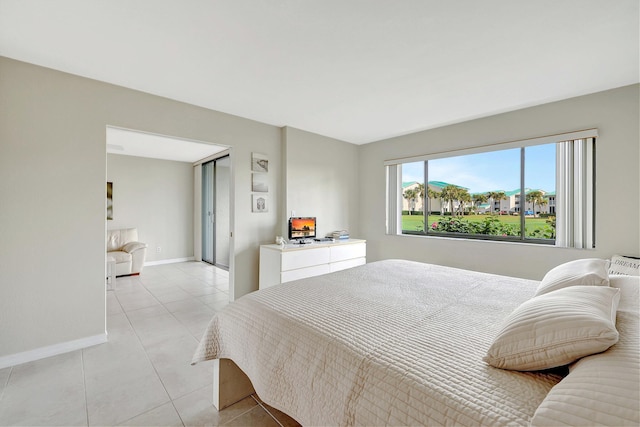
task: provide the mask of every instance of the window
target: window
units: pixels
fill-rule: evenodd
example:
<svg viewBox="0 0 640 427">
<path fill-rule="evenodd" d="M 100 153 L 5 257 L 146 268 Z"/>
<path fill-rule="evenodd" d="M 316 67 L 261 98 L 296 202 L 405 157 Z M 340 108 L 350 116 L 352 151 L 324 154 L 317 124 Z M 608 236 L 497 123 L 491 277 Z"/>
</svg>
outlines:
<svg viewBox="0 0 640 427">
<path fill-rule="evenodd" d="M 523 242 L 582 248 L 594 248 L 593 199 L 595 130 L 495 145 L 484 148 L 387 161 L 387 234 L 437 236 Z"/>
</svg>

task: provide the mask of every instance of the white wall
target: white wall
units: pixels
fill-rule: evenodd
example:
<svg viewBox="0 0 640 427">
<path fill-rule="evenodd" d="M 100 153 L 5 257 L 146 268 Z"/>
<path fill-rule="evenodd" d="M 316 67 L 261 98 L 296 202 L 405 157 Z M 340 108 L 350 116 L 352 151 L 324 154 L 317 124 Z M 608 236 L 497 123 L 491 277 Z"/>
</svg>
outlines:
<svg viewBox="0 0 640 427">
<path fill-rule="evenodd" d="M 194 194 L 193 165 L 190 163 L 112 154 L 107 154 L 107 181 L 113 182 L 113 191 L 114 213 L 113 220 L 107 221 L 107 229 L 137 227 L 139 240 L 148 244 L 146 262 L 194 257 Z M 161 247 L 161 252 L 157 254 L 156 247 Z"/>
<path fill-rule="evenodd" d="M 215 259 L 214 261 L 216 265 L 225 266 L 229 265 L 230 244 L 229 240 L 230 230 L 230 214 L 231 210 L 230 201 L 230 192 L 231 186 L 230 165 L 228 159 L 216 160 L 215 169 Z"/>
<path fill-rule="evenodd" d="M 112 85 L 0 57 L 0 201 L 0 220 L 0 363 L 10 356 L 100 335 L 105 333 L 105 231 L 106 129 L 108 125 L 158 134 L 221 144 L 231 147 L 233 206 L 233 231 L 230 279 L 234 283 L 236 297 L 258 288 L 258 244 L 272 241 L 280 224 L 279 209 L 259 214 L 251 214 L 251 152 L 260 152 L 270 156 L 270 197 L 280 201 L 281 153 L 281 129 L 276 127 Z"/>
<path fill-rule="evenodd" d="M 284 154 L 285 158 L 284 185 L 286 189 L 286 199 L 284 209 L 282 235 L 287 236 L 286 221 L 294 210 L 297 216 L 315 216 L 317 220 L 317 233 L 320 237 L 336 229 L 347 229 L 353 237 L 359 237 L 359 187 L 358 146 L 312 133 L 285 126 L 283 130 Z"/>
<path fill-rule="evenodd" d="M 552 267 L 568 260 L 591 257 L 607 258 L 616 253 L 640 256 L 640 215 L 639 84 L 548 104 L 399 137 L 361 146 L 360 151 L 360 211 L 362 220 L 361 235 L 368 240 L 368 261 L 390 258 L 402 258 L 527 278 L 539 279 Z M 385 175 L 384 160 L 479 146 L 581 130 L 598 127 L 596 165 L 596 250 L 580 250 L 521 244 L 440 238 L 435 237 L 391 236 L 385 234 Z"/>
</svg>

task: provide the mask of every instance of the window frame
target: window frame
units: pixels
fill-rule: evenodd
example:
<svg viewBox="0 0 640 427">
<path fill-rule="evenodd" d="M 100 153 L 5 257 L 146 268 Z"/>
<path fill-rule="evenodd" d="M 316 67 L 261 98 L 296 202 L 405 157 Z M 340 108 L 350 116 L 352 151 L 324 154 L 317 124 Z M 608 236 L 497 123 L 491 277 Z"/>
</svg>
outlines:
<svg viewBox="0 0 640 427">
<path fill-rule="evenodd" d="M 388 160 L 384 162 L 387 178 L 387 234 L 427 237 L 442 237 L 462 239 L 522 243 L 560 247 L 595 248 L 595 140 L 598 135 L 597 128 L 563 134 L 558 134 L 537 138 L 499 143 L 466 149 L 434 153 L 425 155 Z M 556 220 L 556 237 L 552 239 L 532 238 L 526 236 L 525 221 L 525 210 L 520 208 L 520 236 L 503 236 L 448 232 L 429 232 L 428 218 L 425 217 L 425 208 L 432 202 L 428 196 L 424 199 L 422 208 L 424 221 L 423 231 L 402 230 L 402 164 L 424 162 L 423 173 L 423 181 L 428 189 L 428 160 L 505 150 L 516 148 L 520 149 L 520 194 L 525 194 L 525 151 L 527 147 L 552 143 L 556 144 L 556 189 L 554 204 Z M 559 237 L 558 222 L 559 216 L 564 224 L 560 228 L 563 234 Z M 566 200 L 558 205 L 558 195 L 563 193 Z M 557 213 L 560 205 L 567 211 L 563 214 Z"/>
</svg>

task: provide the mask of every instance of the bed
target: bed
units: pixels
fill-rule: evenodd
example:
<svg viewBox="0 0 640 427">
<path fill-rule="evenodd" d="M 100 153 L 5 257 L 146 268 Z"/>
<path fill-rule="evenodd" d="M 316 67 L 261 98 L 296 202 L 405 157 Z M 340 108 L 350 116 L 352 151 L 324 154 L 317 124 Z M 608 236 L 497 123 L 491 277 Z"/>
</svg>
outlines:
<svg viewBox="0 0 640 427">
<path fill-rule="evenodd" d="M 194 356 L 193 363 L 215 359 L 219 370 L 230 365 L 235 371 L 229 379 L 219 372 L 213 388 L 238 388 L 244 380 L 263 401 L 289 415 L 303 425 L 576 425 L 583 424 L 638 425 L 638 390 L 639 386 L 638 351 L 638 278 L 607 279 L 606 288 L 621 284 L 619 303 L 612 309 L 617 318 L 616 344 L 606 351 L 580 358 L 578 362 L 549 369 L 499 369 L 486 362 L 488 351 L 494 348 L 496 337 L 505 330 L 504 320 L 537 296 L 542 282 L 469 271 L 403 260 L 385 260 L 338 272 L 288 283 L 249 294 L 232 303 L 212 319 Z"/>
</svg>

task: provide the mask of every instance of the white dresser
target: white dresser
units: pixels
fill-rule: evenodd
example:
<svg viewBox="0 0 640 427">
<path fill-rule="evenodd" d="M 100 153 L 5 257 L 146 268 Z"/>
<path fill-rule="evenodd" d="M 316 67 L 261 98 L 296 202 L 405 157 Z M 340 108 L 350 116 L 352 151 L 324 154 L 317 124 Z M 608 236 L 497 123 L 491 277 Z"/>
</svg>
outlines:
<svg viewBox="0 0 640 427">
<path fill-rule="evenodd" d="M 344 241 L 312 243 L 303 245 L 293 244 L 283 246 L 273 244 L 260 246 L 259 288 L 263 289 L 274 285 L 308 277 L 315 276 L 366 264 L 366 240 L 349 239 Z"/>
</svg>

